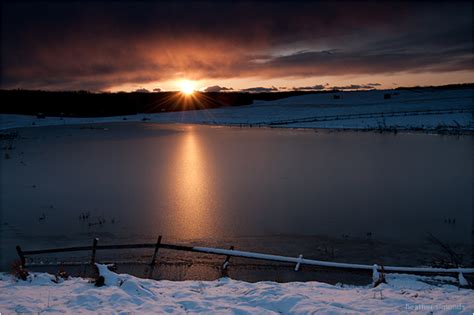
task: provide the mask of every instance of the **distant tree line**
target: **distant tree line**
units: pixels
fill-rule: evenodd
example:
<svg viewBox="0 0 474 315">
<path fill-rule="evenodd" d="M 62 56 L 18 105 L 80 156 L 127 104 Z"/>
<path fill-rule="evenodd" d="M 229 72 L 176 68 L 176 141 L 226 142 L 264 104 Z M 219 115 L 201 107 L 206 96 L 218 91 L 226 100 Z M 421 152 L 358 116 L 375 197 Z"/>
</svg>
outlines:
<svg viewBox="0 0 474 315">
<path fill-rule="evenodd" d="M 473 89 L 474 87 L 474 83 L 465 83 L 461 84 L 453 84 L 437 86 L 424 86 L 404 87 L 399 87 L 394 90 L 410 90 L 414 91 L 419 90 L 450 90 L 469 89 Z"/>
<path fill-rule="evenodd" d="M 40 114 L 48 116 L 91 117 L 103 116 L 126 115 L 141 113 L 154 113 L 215 108 L 225 106 L 239 106 L 252 104 L 256 100 L 262 100 L 269 101 L 294 96 L 309 94 L 329 93 L 342 92 L 337 90 L 317 91 L 291 91 L 252 93 L 238 92 L 196 92 L 190 96 L 185 96 L 179 92 L 161 92 L 145 93 L 137 92 L 127 93 L 123 92 L 113 93 L 93 93 L 86 91 L 49 91 L 16 89 L 14 90 L 0 90 L 1 100 L 0 113 L 35 115 Z M 474 84 L 454 84 L 442 86 L 398 88 L 395 90 L 435 90 L 444 89 L 448 90 L 457 89 L 472 89 Z"/>
<path fill-rule="evenodd" d="M 48 116 L 89 117 L 124 115 L 143 113 L 153 113 L 215 108 L 225 106 L 238 106 L 252 104 L 254 100 L 273 100 L 281 98 L 316 92 L 301 92 L 295 91 L 289 92 L 267 93 L 216 92 L 196 92 L 190 96 L 185 96 L 179 92 L 167 92 L 145 93 L 136 92 L 128 93 L 123 92 L 113 93 L 93 93 L 86 91 L 45 91 L 17 89 L 13 90 L 0 90 L 2 106 L 0 108 L 0 113 L 34 115 L 39 113 Z"/>
</svg>

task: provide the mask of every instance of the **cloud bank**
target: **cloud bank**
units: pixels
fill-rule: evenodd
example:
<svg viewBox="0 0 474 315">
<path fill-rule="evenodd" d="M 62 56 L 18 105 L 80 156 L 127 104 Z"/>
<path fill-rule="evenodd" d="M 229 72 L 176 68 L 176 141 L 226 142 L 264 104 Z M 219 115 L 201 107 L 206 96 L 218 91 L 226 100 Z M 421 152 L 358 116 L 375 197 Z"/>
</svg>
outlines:
<svg viewBox="0 0 474 315">
<path fill-rule="evenodd" d="M 1 13 L 2 42 L 1 49 L 1 88 L 89 89 L 100 90 L 127 83 L 141 84 L 178 78 L 199 79 L 221 79 L 255 77 L 264 78 L 280 78 L 429 72 L 440 73 L 464 70 L 472 71 L 472 3 L 468 1 L 435 2 L 343 1 L 324 2 L 288 1 L 203 2 L 193 1 L 183 3 L 165 2 L 124 2 L 120 1 L 71 3 L 53 1 L 40 3 L 28 2 L 3 2 Z"/>
</svg>

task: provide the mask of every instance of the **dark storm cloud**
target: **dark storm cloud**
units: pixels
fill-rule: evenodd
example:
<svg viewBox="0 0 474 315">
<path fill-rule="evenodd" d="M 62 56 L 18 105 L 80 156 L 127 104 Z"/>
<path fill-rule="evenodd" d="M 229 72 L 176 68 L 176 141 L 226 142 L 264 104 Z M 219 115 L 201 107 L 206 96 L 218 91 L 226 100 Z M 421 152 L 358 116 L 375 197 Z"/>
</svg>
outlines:
<svg viewBox="0 0 474 315">
<path fill-rule="evenodd" d="M 149 90 L 144 88 L 139 88 L 141 89 L 137 89 L 134 91 L 132 92 L 139 93 L 150 93 L 150 92 Z"/>
<path fill-rule="evenodd" d="M 211 86 L 206 88 L 204 91 L 205 92 L 217 92 L 232 91 L 233 89 L 231 88 L 223 87 L 216 85 L 215 86 Z"/>
<path fill-rule="evenodd" d="M 263 87 L 254 87 L 240 90 L 243 92 L 255 93 L 270 92 L 275 92 L 280 91 L 275 87 L 273 86 L 269 88 Z"/>
<path fill-rule="evenodd" d="M 352 85 L 340 86 L 327 87 L 328 89 L 341 90 L 350 90 L 367 89 L 373 89 L 375 85 L 371 84 L 362 85 L 354 84 L 350 84 Z"/>
<path fill-rule="evenodd" d="M 325 85 L 316 85 L 312 86 L 296 87 L 294 87 L 293 90 L 304 91 L 316 91 L 325 89 Z"/>
<path fill-rule="evenodd" d="M 256 76 L 265 78 L 299 76 L 362 74 L 431 71 L 472 70 L 472 2 L 356 2 L 307 2 L 303 1 L 214 2 L 102 2 L 88 1 L 80 3 L 53 2 L 49 3 L 2 3 L 2 42 L 1 49 L 2 87 L 48 88 L 55 89 L 102 89 L 126 83 L 143 83 L 185 77 L 192 79 L 207 78 L 226 78 Z"/>
<path fill-rule="evenodd" d="M 330 84 L 299 87 L 294 87 L 293 90 L 298 91 L 311 91 L 332 90 L 348 90 L 369 89 L 373 89 L 378 86 L 382 85 L 378 83 L 368 83 L 366 84 L 353 84 L 342 86 L 332 86 L 328 85 Z"/>
<path fill-rule="evenodd" d="M 354 49 L 340 50 L 336 52 L 328 53 L 324 51 L 310 51 L 300 52 L 286 56 L 272 58 L 263 64 L 259 64 L 260 70 L 268 76 L 281 76 L 287 71 L 295 75 L 334 75 L 357 74 L 392 73 L 404 71 L 409 72 L 427 71 L 438 72 L 464 70 L 471 69 L 472 55 L 470 48 L 471 43 L 467 43 L 466 47 L 455 49 L 450 49 L 444 50 L 440 47 L 435 50 L 423 51 L 409 50 L 411 49 L 402 50 L 382 51 L 378 50 L 375 44 L 363 49 Z"/>
</svg>

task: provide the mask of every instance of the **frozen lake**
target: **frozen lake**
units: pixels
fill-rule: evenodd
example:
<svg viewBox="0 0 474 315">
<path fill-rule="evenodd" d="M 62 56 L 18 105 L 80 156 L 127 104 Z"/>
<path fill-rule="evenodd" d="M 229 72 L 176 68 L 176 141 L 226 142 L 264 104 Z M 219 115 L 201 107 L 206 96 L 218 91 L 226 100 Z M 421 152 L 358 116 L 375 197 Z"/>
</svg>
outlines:
<svg viewBox="0 0 474 315">
<path fill-rule="evenodd" d="M 12 142 L 11 158 L 1 160 L 1 215 L 2 267 L 6 269 L 15 255 L 14 245 L 20 244 L 27 249 L 68 245 L 89 244 L 94 236 L 99 236 L 101 244 L 155 241 L 159 233 L 168 241 L 212 245 L 226 247 L 233 245 L 243 250 L 259 250 L 270 253 L 290 255 L 302 253 L 308 258 L 355 262 L 378 262 L 409 265 L 429 264 L 446 254 L 427 239 L 430 233 L 462 254 L 466 264 L 470 264 L 473 197 L 473 137 L 417 134 L 389 134 L 295 130 L 128 123 L 83 126 L 63 126 L 17 129 L 19 137 Z M 10 141 L 3 141 L 2 146 L 10 145 Z"/>
</svg>

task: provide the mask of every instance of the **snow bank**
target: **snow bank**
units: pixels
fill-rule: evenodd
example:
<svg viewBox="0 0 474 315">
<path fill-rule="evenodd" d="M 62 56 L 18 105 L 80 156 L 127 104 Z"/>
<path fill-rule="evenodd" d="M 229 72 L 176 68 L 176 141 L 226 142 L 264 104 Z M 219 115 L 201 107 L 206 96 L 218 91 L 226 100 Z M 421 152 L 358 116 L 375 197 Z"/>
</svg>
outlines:
<svg viewBox="0 0 474 315">
<path fill-rule="evenodd" d="M 191 111 L 94 118 L 70 118 L 48 117 L 39 120 L 34 116 L 10 115 L 0 114 L 0 129 L 6 129 L 22 127 L 118 122 L 141 122 L 206 124 L 227 125 L 269 125 L 276 121 L 287 120 L 294 120 L 295 122 L 277 126 L 283 128 L 373 129 L 384 128 L 403 130 L 409 129 L 434 130 L 453 128 L 457 130 L 474 130 L 473 111 L 473 89 L 463 89 L 463 90 L 375 91 L 334 93 L 340 95 L 341 99 L 334 99 L 333 93 L 303 95 L 265 102 L 260 101 L 248 106 L 226 107 L 207 110 L 195 110 Z M 374 114 L 386 113 L 387 115 L 368 118 L 355 117 L 350 119 L 300 122 L 308 118 L 347 115 Z M 393 94 L 392 99 L 384 100 L 385 93 Z M 396 117 L 391 116 L 394 112 L 404 114 Z M 429 113 L 414 113 L 417 111 L 429 111 Z"/>
<path fill-rule="evenodd" d="M 456 279 L 449 277 L 423 277 L 411 275 L 387 275 L 387 284 L 382 284 L 375 288 L 339 285 L 335 286 L 317 282 L 300 282 L 284 283 L 266 282 L 250 283 L 223 278 L 215 281 L 184 281 L 180 282 L 147 280 L 112 272 L 102 265 L 98 265 L 101 274 L 105 279 L 105 286 L 97 287 L 86 279 L 74 278 L 58 283 L 52 282 L 53 276 L 42 273 L 33 273 L 27 281 L 18 281 L 4 273 L 0 275 L 0 310 L 1 314 L 18 313 L 40 313 L 44 312 L 57 313 L 99 312 L 104 314 L 120 312 L 145 313 L 205 313 L 224 314 L 228 313 L 245 314 L 306 314 L 315 312 L 330 313 L 410 313 L 414 311 L 444 313 L 474 313 L 474 290 L 456 288 Z"/>
</svg>

